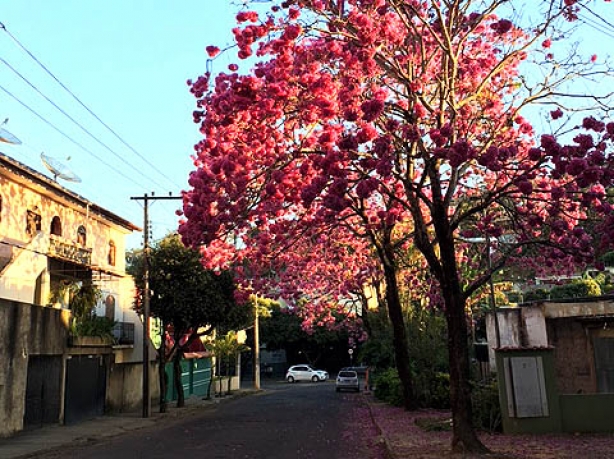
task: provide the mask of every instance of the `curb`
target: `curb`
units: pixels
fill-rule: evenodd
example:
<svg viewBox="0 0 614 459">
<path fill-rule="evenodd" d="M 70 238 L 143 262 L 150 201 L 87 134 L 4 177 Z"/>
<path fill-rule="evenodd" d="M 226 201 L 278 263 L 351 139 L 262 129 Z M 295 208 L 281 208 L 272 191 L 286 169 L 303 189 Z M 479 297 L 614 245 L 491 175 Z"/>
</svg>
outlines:
<svg viewBox="0 0 614 459">
<path fill-rule="evenodd" d="M 380 425 L 378 423 L 373 413 L 372 408 L 372 404 L 369 396 L 371 393 L 362 392 L 363 398 L 368 408 L 370 417 L 372 422 L 375 427 L 377 434 L 384 446 L 384 452 L 386 459 L 397 459 L 396 455 L 393 451 L 393 449 L 389 441 Z"/>
</svg>

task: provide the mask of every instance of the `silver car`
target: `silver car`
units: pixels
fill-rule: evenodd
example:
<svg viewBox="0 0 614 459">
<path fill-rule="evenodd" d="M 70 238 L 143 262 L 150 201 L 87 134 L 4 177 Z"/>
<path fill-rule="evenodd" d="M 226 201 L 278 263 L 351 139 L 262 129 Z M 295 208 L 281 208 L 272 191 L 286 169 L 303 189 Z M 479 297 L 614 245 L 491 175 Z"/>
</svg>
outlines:
<svg viewBox="0 0 614 459">
<path fill-rule="evenodd" d="M 295 365 L 290 367 L 287 372 L 285 378 L 288 382 L 292 383 L 296 381 L 308 381 L 317 382 L 324 381 L 328 379 L 328 374 L 326 371 L 320 370 L 315 369 L 308 365 Z"/>
<path fill-rule="evenodd" d="M 356 371 L 341 370 L 338 374 L 336 381 L 336 391 L 338 392 L 344 389 L 352 390 L 358 392 L 359 392 L 359 381 L 358 376 Z"/>
</svg>

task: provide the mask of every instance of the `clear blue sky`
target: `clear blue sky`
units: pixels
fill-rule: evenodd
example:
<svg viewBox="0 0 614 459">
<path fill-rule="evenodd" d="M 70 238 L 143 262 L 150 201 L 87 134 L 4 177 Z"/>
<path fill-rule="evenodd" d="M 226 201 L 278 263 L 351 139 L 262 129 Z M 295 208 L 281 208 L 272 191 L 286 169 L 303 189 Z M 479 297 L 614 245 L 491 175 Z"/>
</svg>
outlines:
<svg viewBox="0 0 614 459">
<path fill-rule="evenodd" d="M 204 72 L 207 58 L 205 47 L 211 43 L 229 44 L 236 8 L 230 2 L 217 0 L 110 0 L 103 2 L 76 0 L 0 0 L 0 20 L 9 32 L 100 118 L 145 159 L 146 163 L 90 115 L 18 46 L 5 31 L 0 31 L 0 57 L 113 151 L 115 155 L 87 134 L 55 108 L 12 71 L 4 62 L 0 61 L 0 85 L 51 123 L 104 161 L 108 166 L 70 141 L 0 89 L 0 122 L 8 117 L 10 121 L 4 127 L 23 141 L 21 146 L 0 145 L 0 151 L 43 173 L 47 173 L 39 158 L 40 152 L 62 160 L 82 179 L 82 183 L 62 183 L 68 188 L 138 225 L 143 226 L 143 206 L 129 198 L 153 192 L 159 195 L 187 188 L 187 175 L 193 168 L 190 155 L 200 134 L 191 118 L 195 100 L 184 82 Z M 177 226 L 175 212 L 181 201 L 159 201 L 151 206 L 152 236 L 158 239 Z M 142 243 L 142 234 L 129 237 L 128 246 L 137 247 Z M 214 70 L 224 70 L 230 56 L 215 61 Z"/>
<path fill-rule="evenodd" d="M 193 168 L 190 156 L 200 135 L 191 118 L 195 100 L 184 82 L 203 73 L 206 67 L 205 47 L 210 44 L 224 45 L 230 43 L 234 17 L 238 7 L 228 0 L 109 0 L 102 2 L 79 0 L 0 0 L 0 20 L 6 29 L 97 115 L 137 151 L 138 155 L 124 145 L 90 115 L 25 53 L 6 32 L 0 30 L 0 57 L 110 148 L 115 155 L 98 143 L 62 114 L 0 61 L 0 85 L 48 121 L 92 152 L 87 152 L 67 139 L 0 89 L 0 122 L 7 117 L 11 121 L 4 127 L 24 141 L 22 146 L 0 145 L 0 150 L 40 172 L 47 173 L 39 158 L 40 152 L 62 160 L 82 179 L 82 183 L 63 183 L 70 189 L 138 225 L 143 226 L 143 208 L 129 197 L 153 192 L 163 195 L 187 188 L 187 175 Z M 151 206 L 152 238 L 158 239 L 177 226 L 176 211 L 180 201 L 159 201 Z M 600 55 L 606 54 L 614 42 L 614 31 L 604 35 L 580 23 L 583 40 Z M 213 72 L 224 70 L 233 59 L 233 52 L 214 60 Z M 611 19 L 612 3 L 594 2 L 594 10 Z M 128 247 L 140 247 L 143 235 L 136 234 L 128 239 Z"/>
</svg>

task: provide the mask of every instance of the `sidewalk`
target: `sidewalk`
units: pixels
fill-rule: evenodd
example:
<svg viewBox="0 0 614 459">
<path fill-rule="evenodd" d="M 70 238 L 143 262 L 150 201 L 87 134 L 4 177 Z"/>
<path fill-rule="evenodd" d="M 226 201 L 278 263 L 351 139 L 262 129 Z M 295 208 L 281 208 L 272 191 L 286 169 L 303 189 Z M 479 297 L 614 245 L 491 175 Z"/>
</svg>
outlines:
<svg viewBox="0 0 614 459">
<path fill-rule="evenodd" d="M 376 400 L 372 394 L 364 394 L 365 401 L 381 441 L 385 446 L 387 459 L 411 458 L 416 459 L 440 459 L 444 457 L 451 459 L 468 459 L 485 457 L 467 454 L 451 454 L 451 431 L 427 431 L 417 425 L 429 421 L 439 421 L 451 418 L 450 412 L 435 410 L 417 410 L 411 412 Z M 494 453 L 489 458 L 523 459 L 614 459 L 614 434 L 574 434 L 508 435 L 500 433 L 490 434 L 483 432 L 479 434 L 481 441 Z"/>
<path fill-rule="evenodd" d="M 73 425 L 63 426 L 56 424 L 45 426 L 41 428 L 21 432 L 12 437 L 0 439 L 0 458 L 5 459 L 25 458 L 48 451 L 54 450 L 68 444 L 84 444 L 98 440 L 117 436 L 129 432 L 153 426 L 162 421 L 178 420 L 206 409 L 211 409 L 226 401 L 256 392 L 252 389 L 246 389 L 233 392 L 230 396 L 205 400 L 200 397 L 194 397 L 186 398 L 186 406 L 182 408 L 176 408 L 173 402 L 169 403 L 168 412 L 162 414 L 157 411 L 157 407 L 152 407 L 151 415 L 148 419 L 141 417 L 141 412 L 102 416 Z"/>
</svg>

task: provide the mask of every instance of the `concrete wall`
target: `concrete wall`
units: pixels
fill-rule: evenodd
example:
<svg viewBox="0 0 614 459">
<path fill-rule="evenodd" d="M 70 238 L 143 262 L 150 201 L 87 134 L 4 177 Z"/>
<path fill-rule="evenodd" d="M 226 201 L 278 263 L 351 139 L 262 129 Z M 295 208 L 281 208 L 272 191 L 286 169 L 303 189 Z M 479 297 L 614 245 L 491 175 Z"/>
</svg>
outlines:
<svg viewBox="0 0 614 459">
<path fill-rule="evenodd" d="M 22 429 L 25 405 L 25 395 L 27 379 L 28 357 L 32 355 L 63 355 L 67 341 L 69 312 L 61 310 L 36 306 L 15 302 L 0 299 L 0 437 L 10 435 Z"/>
<path fill-rule="evenodd" d="M 548 321 L 548 334 L 550 343 L 554 348 L 554 353 L 557 389 L 562 394 L 575 394 L 580 393 L 591 394 L 596 392 L 596 384 L 593 365 L 594 359 L 590 338 L 582 324 L 572 318 L 561 318 Z"/>
<path fill-rule="evenodd" d="M 107 387 L 106 406 L 106 411 L 110 413 L 115 412 L 135 412 L 141 410 L 143 405 L 143 365 L 139 363 L 134 363 L 118 364 L 116 363 L 111 365 Z M 151 363 L 149 373 L 150 398 L 152 406 L 159 404 L 159 384 L 158 367 L 157 363 Z"/>
<path fill-rule="evenodd" d="M 563 431 L 571 433 L 582 432 L 614 432 L 614 416 L 611 415 L 614 411 L 614 394 L 597 394 L 593 395 L 585 394 L 567 394 L 559 396 L 563 423 Z"/>
</svg>

